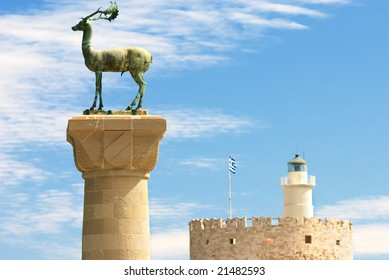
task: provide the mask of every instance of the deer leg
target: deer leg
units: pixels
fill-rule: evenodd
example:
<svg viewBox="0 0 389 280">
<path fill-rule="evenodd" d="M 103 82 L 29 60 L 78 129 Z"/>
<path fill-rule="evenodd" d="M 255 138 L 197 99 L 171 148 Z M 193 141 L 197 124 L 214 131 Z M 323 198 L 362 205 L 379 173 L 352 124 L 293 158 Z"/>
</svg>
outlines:
<svg viewBox="0 0 389 280">
<path fill-rule="evenodd" d="M 131 106 L 128 106 L 126 110 L 132 110 L 132 108 L 136 103 L 139 97 L 139 93 L 138 93 L 130 105 Z"/>
<path fill-rule="evenodd" d="M 103 105 L 102 96 L 102 73 L 103 72 L 100 71 L 96 72 L 96 91 L 98 92 L 99 96 L 99 105 L 98 110 L 102 110 Z"/>
<path fill-rule="evenodd" d="M 131 103 L 127 108 L 126 110 L 132 110 L 132 108 L 136 103 L 139 97 L 139 92 L 138 92 L 134 99 Z M 138 83 L 136 79 L 136 74 L 135 74 L 130 71 L 131 76 L 132 76 L 136 83 Z"/>
<path fill-rule="evenodd" d="M 139 92 L 138 90 L 139 98 L 139 102 L 137 107 L 136 110 L 142 107 L 143 96 L 147 85 L 143 78 L 143 73 L 141 72 L 139 73 L 138 73 L 136 81 L 139 86 Z"/>
<path fill-rule="evenodd" d="M 94 110 L 95 109 L 98 96 L 101 98 L 101 72 L 95 72 L 95 94 L 94 101 L 90 110 Z M 101 100 L 100 103 L 101 105 Z M 99 77 L 100 75 L 100 79 Z"/>
<path fill-rule="evenodd" d="M 135 98 L 132 102 L 130 106 L 128 106 L 127 110 L 131 110 L 133 106 L 135 106 L 138 99 L 139 97 L 139 102 L 137 108 L 136 106 L 136 110 L 140 109 L 142 106 L 142 102 L 144 91 L 146 87 L 146 84 L 143 79 L 143 74 L 142 72 L 136 73 L 132 73 L 130 72 L 133 78 L 139 87 L 138 93 L 137 94 Z"/>
<path fill-rule="evenodd" d="M 96 106 L 96 104 L 98 93 L 98 92 L 96 88 L 95 93 L 94 101 L 91 107 L 90 106 L 90 110 L 94 110 Z"/>
</svg>

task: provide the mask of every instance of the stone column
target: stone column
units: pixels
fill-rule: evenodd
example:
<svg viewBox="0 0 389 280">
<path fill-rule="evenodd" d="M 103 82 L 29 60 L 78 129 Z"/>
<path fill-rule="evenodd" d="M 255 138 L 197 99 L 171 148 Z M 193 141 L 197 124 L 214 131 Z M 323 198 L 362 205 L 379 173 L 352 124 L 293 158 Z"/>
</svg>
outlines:
<svg viewBox="0 0 389 280">
<path fill-rule="evenodd" d="M 159 143 L 166 129 L 166 120 L 158 116 L 106 115 L 89 115 L 87 116 L 76 116 L 69 120 L 67 131 L 67 140 L 73 145 L 75 163 L 78 170 L 82 173 L 85 180 L 85 188 L 82 242 L 82 259 L 150 259 L 150 242 L 148 196 L 148 184 L 149 172 L 155 167 L 157 160 Z"/>
</svg>

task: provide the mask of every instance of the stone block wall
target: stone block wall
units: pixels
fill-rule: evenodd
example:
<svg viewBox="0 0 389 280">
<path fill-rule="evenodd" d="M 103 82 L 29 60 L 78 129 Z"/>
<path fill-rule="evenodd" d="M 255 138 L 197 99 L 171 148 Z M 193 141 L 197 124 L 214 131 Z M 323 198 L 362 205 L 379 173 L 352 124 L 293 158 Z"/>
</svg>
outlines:
<svg viewBox="0 0 389 280">
<path fill-rule="evenodd" d="M 189 222 L 190 236 L 190 260 L 253 260 L 257 259 L 270 260 L 349 260 L 353 258 L 352 245 L 352 225 L 351 221 L 314 218 L 292 218 L 288 217 L 275 219 L 262 217 L 252 217 L 251 225 L 247 225 L 247 218 L 237 218 L 224 220 L 220 219 L 203 219 L 193 220 Z"/>
</svg>

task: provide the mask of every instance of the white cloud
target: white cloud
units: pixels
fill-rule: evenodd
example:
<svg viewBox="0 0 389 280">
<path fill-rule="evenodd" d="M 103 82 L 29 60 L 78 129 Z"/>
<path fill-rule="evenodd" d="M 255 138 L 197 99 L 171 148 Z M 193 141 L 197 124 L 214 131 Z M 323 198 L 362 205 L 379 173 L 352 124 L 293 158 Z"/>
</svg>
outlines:
<svg viewBox="0 0 389 280">
<path fill-rule="evenodd" d="M 23 237 L 28 239 L 35 234 L 54 234 L 59 233 L 64 229 L 69 227 L 78 228 L 81 226 L 82 216 L 82 207 L 81 198 L 75 197 L 74 193 L 51 189 L 50 190 L 38 192 L 37 194 L 24 192 L 3 194 L 7 197 L 6 205 L 2 204 L 2 214 L 0 221 L 1 236 L 4 238 L 12 238 L 16 236 Z"/>
<path fill-rule="evenodd" d="M 367 220 L 382 219 L 389 220 L 389 196 L 381 196 L 377 197 L 359 198 L 340 201 L 333 205 L 329 205 L 321 207 L 316 211 L 315 215 L 322 217 L 329 217 L 338 219 L 359 220 Z"/>
<path fill-rule="evenodd" d="M 376 257 L 382 255 L 389 256 L 389 244 L 388 240 L 389 232 L 389 223 L 387 224 L 378 224 L 358 225 L 354 225 L 353 230 L 353 241 L 354 257 L 362 258 L 367 257 Z"/>
<path fill-rule="evenodd" d="M 16 248 L 16 251 L 21 251 L 26 250 L 27 254 L 32 251 L 34 251 L 33 259 L 54 260 L 77 260 L 81 259 L 81 238 L 74 239 L 62 238 L 58 238 L 54 235 L 50 236 L 45 236 L 44 240 L 40 239 L 26 238 L 21 238 L 20 236 L 16 236 L 0 241 L 6 243 L 7 246 Z M 5 256 L 3 251 L 2 253 L 2 257 L 7 260 L 18 259 L 29 259 L 32 257 L 28 255 L 24 256 L 19 253 L 15 255 Z"/>
<path fill-rule="evenodd" d="M 389 256 L 389 244 L 387 241 L 389 234 L 389 196 L 381 196 L 377 197 L 357 198 L 340 201 L 333 205 L 328 205 L 321 207 L 316 211 L 315 216 L 350 220 L 354 223 L 353 230 L 353 237 L 354 257 L 358 258 L 375 257 L 383 255 Z"/>
<path fill-rule="evenodd" d="M 222 133 L 240 133 L 252 128 L 260 129 L 269 127 L 265 123 L 242 117 L 238 117 L 233 115 L 229 115 L 216 111 L 200 109 L 202 110 L 190 109 L 182 109 L 180 110 L 175 110 L 157 111 L 156 113 L 167 119 L 168 128 L 164 137 L 176 139 L 179 138 L 199 138 L 210 137 Z"/>
<path fill-rule="evenodd" d="M 253 1 L 241 0 L 241 2 L 244 2 L 250 9 L 251 10 L 257 10 L 264 13 L 268 12 L 275 13 L 295 15 L 301 15 L 313 17 L 325 17 L 327 16 L 323 13 L 312 9 L 310 9 L 303 7 L 294 5 L 290 5 L 281 3 L 276 3 L 278 2 L 277 0 L 275 4 L 274 1 Z"/>
<path fill-rule="evenodd" d="M 189 259 L 189 229 L 172 229 L 165 231 L 159 232 L 155 232 L 151 234 L 151 259 L 174 259 L 176 260 Z"/>
<path fill-rule="evenodd" d="M 297 2 L 305 3 L 310 4 L 347 4 L 352 2 L 352 0 L 297 0 Z"/>
<path fill-rule="evenodd" d="M 52 173 L 33 166 L 30 162 L 26 161 L 18 160 L 13 159 L 10 155 L 0 153 L 0 176 L 1 186 L 5 187 L 12 185 L 18 185 L 22 182 L 29 181 L 35 183 L 42 183 Z M 0 187 L 0 192 L 4 191 L 4 188 Z"/>
<path fill-rule="evenodd" d="M 149 203 L 150 219 L 157 220 L 175 219 L 179 219 L 184 220 L 192 218 L 194 212 L 199 209 L 209 208 L 209 205 L 199 204 L 195 202 L 178 202 L 173 199 L 164 199 L 156 198 L 154 199 L 150 199 Z"/>
<path fill-rule="evenodd" d="M 81 250 L 81 239 L 76 237 L 68 236 L 64 236 L 63 233 L 70 230 L 79 230 L 81 238 L 82 212 L 82 202 L 83 196 L 79 192 L 63 191 L 55 189 L 43 190 L 36 188 L 36 192 L 32 192 L 28 190 L 20 191 L 14 189 L 13 191 L 3 191 L 2 196 L 0 223 L 0 242 L 4 243 L 8 246 L 22 247 L 23 249 L 36 251 L 36 257 L 47 259 L 79 259 Z"/>
<path fill-rule="evenodd" d="M 188 222 L 195 216 L 197 211 L 211 207 L 208 205 L 200 204 L 196 202 L 181 202 L 177 199 L 173 198 L 166 199 L 158 198 L 149 200 L 151 229 L 151 259 L 189 259 L 189 237 Z"/>
<path fill-rule="evenodd" d="M 66 246 L 63 242 L 53 241 L 42 244 L 42 241 L 37 242 L 34 244 L 30 244 L 30 247 L 34 248 L 37 250 L 41 251 L 45 259 L 50 260 L 80 260 L 82 254 L 81 241 L 81 237 L 80 239 L 70 240 Z"/>
<path fill-rule="evenodd" d="M 307 29 L 308 27 L 304 25 L 294 22 L 291 21 L 278 18 L 273 19 L 269 19 L 258 16 L 251 14 L 239 12 L 234 12 L 230 15 L 232 19 L 233 19 L 240 23 L 263 27 L 278 29 Z"/>
<path fill-rule="evenodd" d="M 216 170 L 220 168 L 220 166 L 223 166 L 223 161 L 225 164 L 225 160 L 221 159 L 202 157 L 192 157 L 194 158 L 189 158 L 178 162 L 179 165 L 185 165 L 197 168 L 202 168 L 212 170 Z"/>
</svg>

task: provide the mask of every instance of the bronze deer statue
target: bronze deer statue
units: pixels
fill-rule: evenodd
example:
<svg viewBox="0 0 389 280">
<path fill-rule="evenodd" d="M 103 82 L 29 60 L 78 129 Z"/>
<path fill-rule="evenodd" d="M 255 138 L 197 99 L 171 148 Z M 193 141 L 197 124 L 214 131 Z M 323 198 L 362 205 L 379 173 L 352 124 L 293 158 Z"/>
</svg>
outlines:
<svg viewBox="0 0 389 280">
<path fill-rule="evenodd" d="M 144 92 L 146 88 L 146 84 L 143 78 L 143 74 L 147 71 L 152 62 L 152 55 L 145 49 L 137 47 L 119 48 L 104 50 L 95 50 L 92 46 L 92 28 L 91 21 L 102 19 L 110 21 L 114 20 L 118 14 L 118 7 L 116 2 L 112 2 L 109 8 L 103 11 L 99 9 L 95 12 L 81 19 L 81 21 L 76 25 L 72 27 L 72 31 L 83 31 L 82 46 L 82 51 L 85 61 L 86 66 L 90 71 L 95 72 L 96 80 L 96 84 L 94 101 L 90 110 L 94 110 L 96 106 L 97 98 L 99 95 L 99 105 L 98 110 L 102 110 L 103 106 L 102 95 L 102 72 L 119 72 L 123 75 L 124 72 L 129 71 L 131 75 L 139 87 L 138 93 L 126 110 L 131 110 L 136 104 L 139 98 L 138 106 L 134 109 L 136 110 L 142 107 L 142 103 Z M 100 16 L 93 18 L 92 17 L 98 14 Z"/>
</svg>

